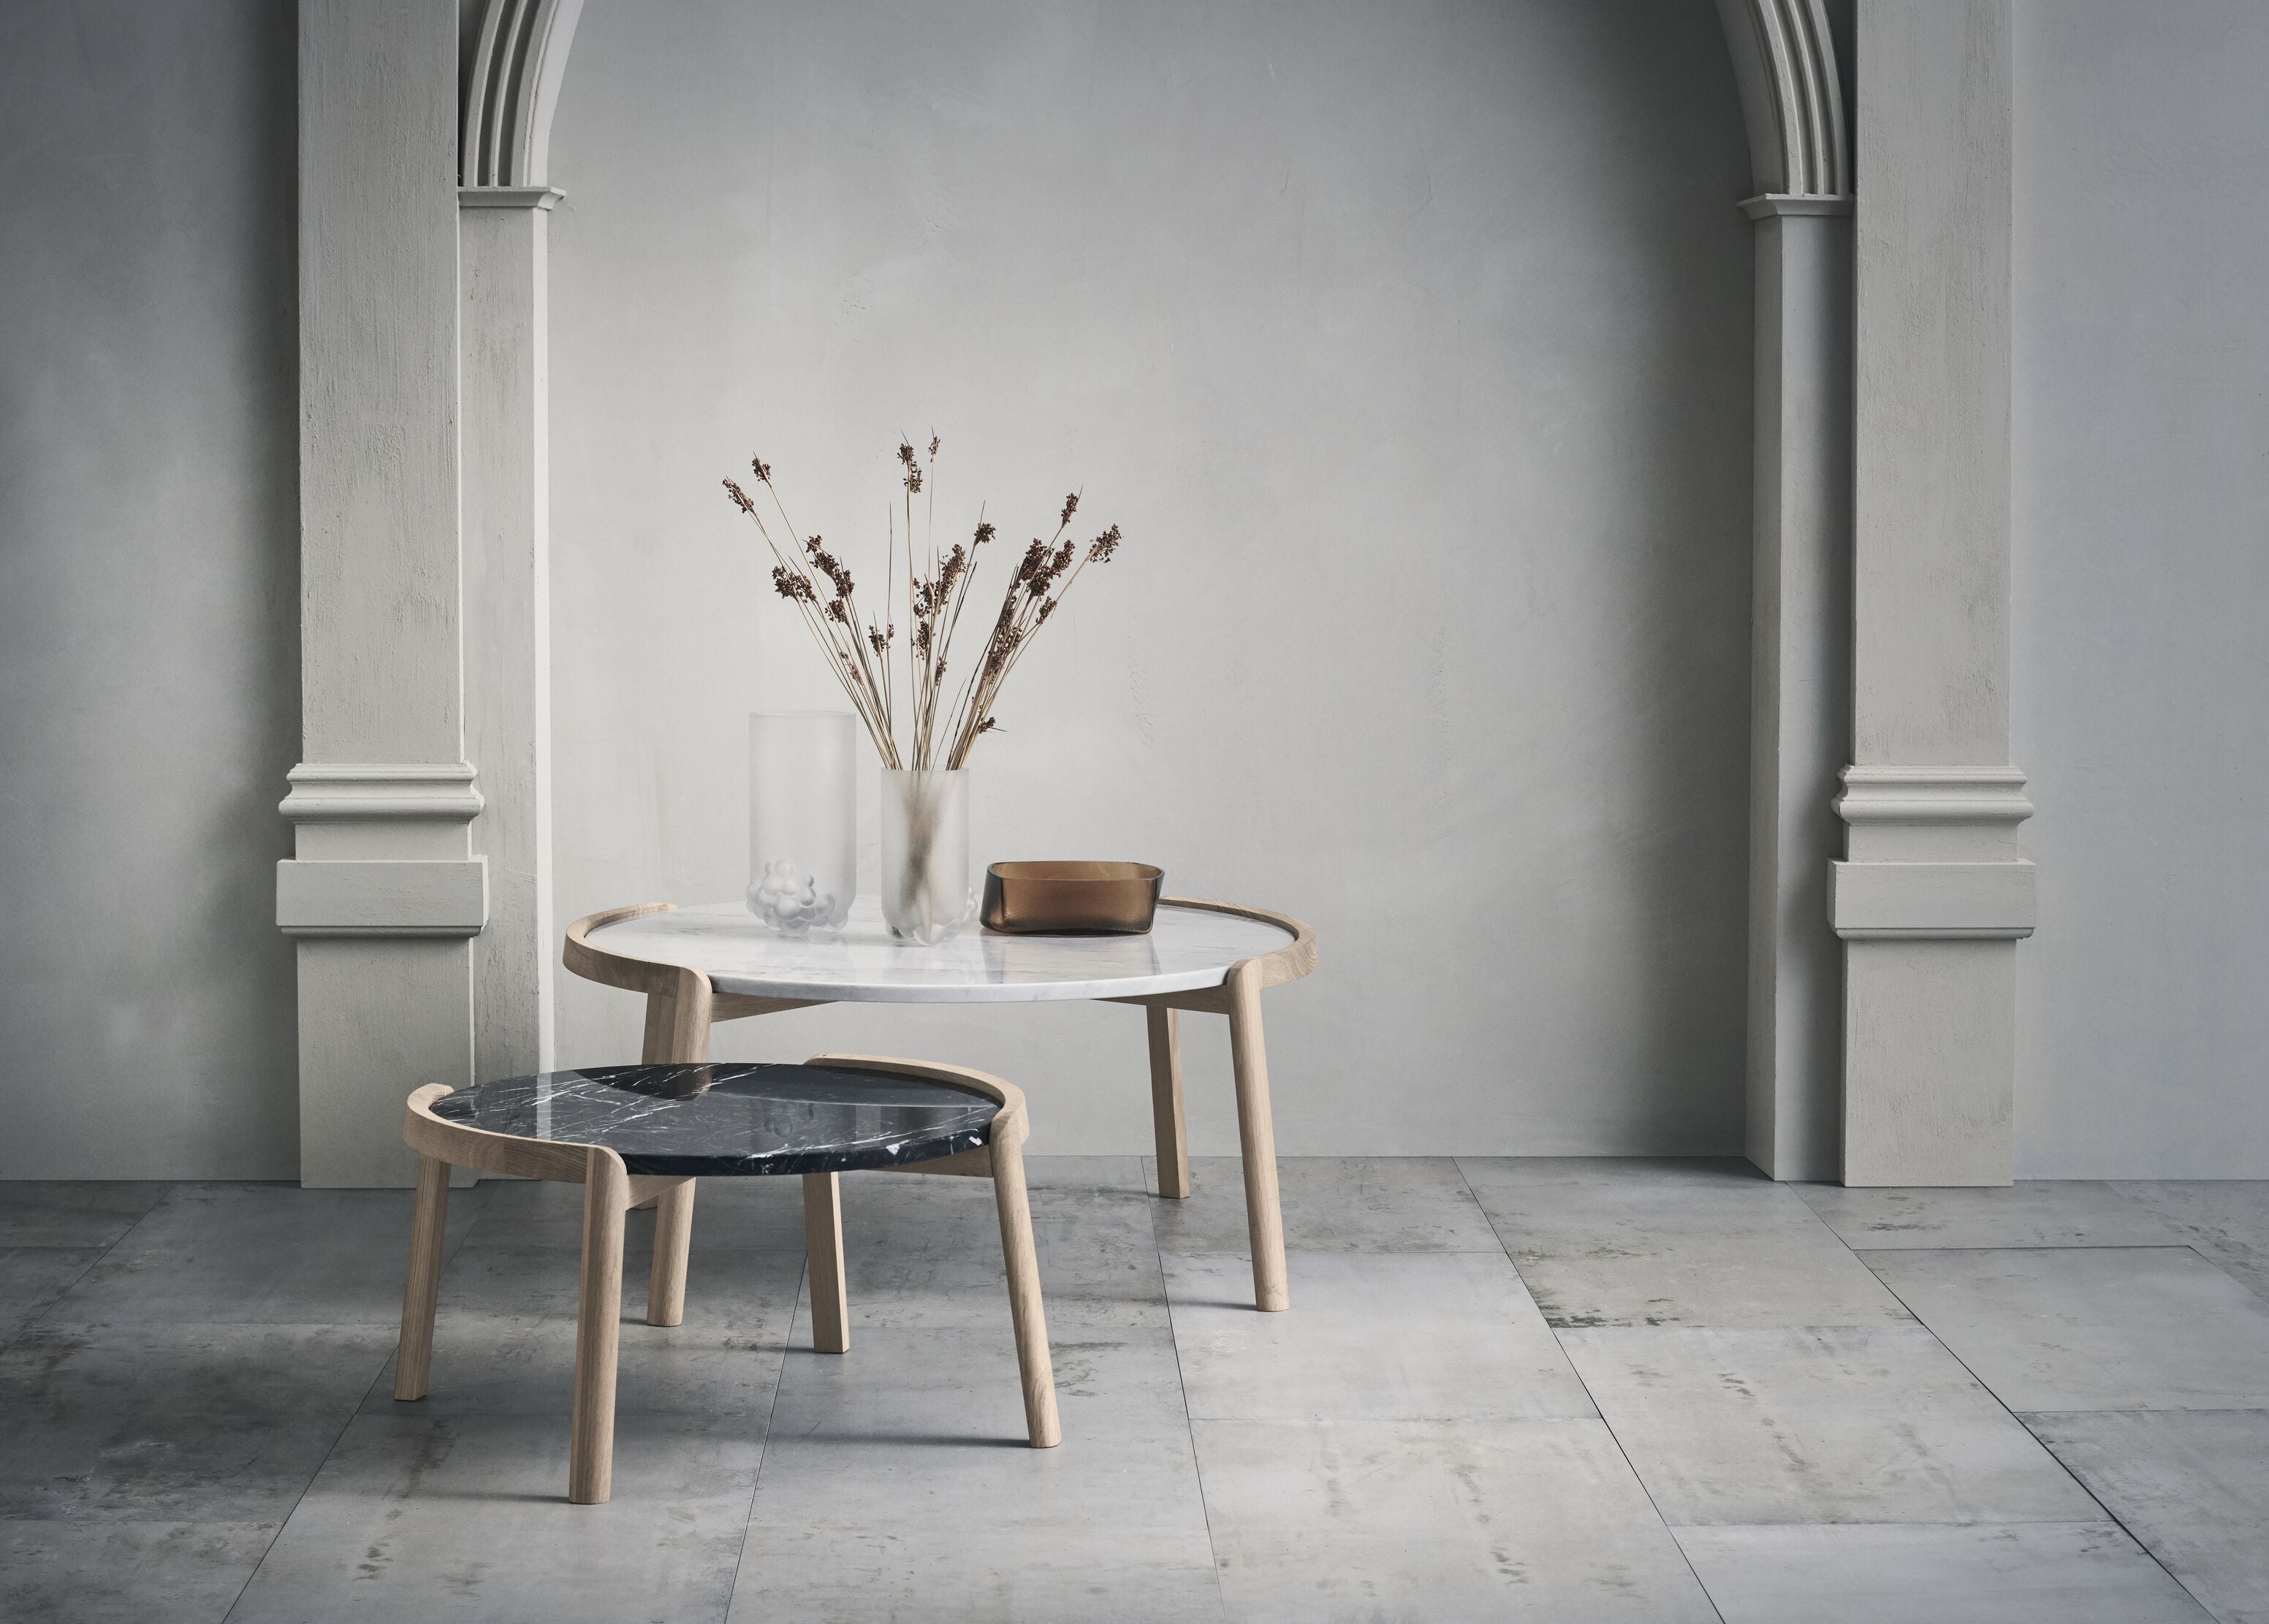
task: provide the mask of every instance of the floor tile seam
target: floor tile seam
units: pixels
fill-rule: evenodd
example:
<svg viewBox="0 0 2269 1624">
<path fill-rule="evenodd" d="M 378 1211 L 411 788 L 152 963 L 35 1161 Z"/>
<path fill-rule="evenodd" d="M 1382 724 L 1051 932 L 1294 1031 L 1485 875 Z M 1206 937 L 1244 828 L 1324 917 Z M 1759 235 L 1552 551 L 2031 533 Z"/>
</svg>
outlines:
<svg viewBox="0 0 2269 1624">
<path fill-rule="evenodd" d="M 48 1319 L 43 1317 L 39 1325 L 45 1329 L 129 1332 L 140 1330 L 203 1327 L 216 1328 L 312 1331 L 316 1330 L 356 1331 L 393 1329 L 398 1340 L 399 1316 L 389 1314 L 386 1318 L 367 1320 L 323 1319 L 231 1319 L 169 1316 L 129 1319 Z"/>
<path fill-rule="evenodd" d="M 1449 1413 L 1399 1413 L 1367 1412 L 1361 1414 L 1334 1416 L 1315 1412 L 1306 1415 L 1229 1414 L 1191 1414 L 1192 1427 L 1289 1428 L 1300 1429 L 1424 1427 L 1462 1428 L 1474 1431 L 1495 1428 L 1519 1428 L 1607 1425 L 1595 1406 L 1588 1412 L 1563 1414 L 1476 1414 L 1469 1411 Z"/>
<path fill-rule="evenodd" d="M 2199 1251 L 2193 1244 L 2178 1240 L 2167 1242 L 2109 1243 L 2092 1242 L 1915 1245 L 1859 1246 L 1846 1240 L 1845 1246 L 1864 1260 L 1867 1255 L 1888 1252 L 1914 1253 L 1920 1252 L 1976 1253 L 2003 1251 L 2012 1252 L 2066 1253 L 2086 1251 Z"/>
<path fill-rule="evenodd" d="M 1556 1327 L 1546 1322 L 1546 1328 L 1569 1371 L 1572 1374 L 1598 1421 L 1654 1515 L 1719 1624 L 1725 1624 L 1724 1612 L 1666 1517 L 1651 1487 L 1638 1471 L 1624 1443 Z M 1452 1158 L 1460 1179 L 1482 1214 L 1534 1307 L 1534 1296 L 1497 1225 L 1495 1219 L 1482 1204 L 1460 1159 Z"/>
<path fill-rule="evenodd" d="M 1888 1281 L 1883 1284 L 1915 1317 L 1917 1322 L 1970 1378 L 2066 1476 L 2071 1482 L 2154 1561 L 2177 1588 L 2211 1617 L 2216 1615 L 2196 1596 L 2138 1531 L 2131 1527 L 2050 1445 L 2025 1424 L 2021 1415 L 2004 1401 L 1960 1355 L 1937 1334 Z"/>
<path fill-rule="evenodd" d="M 2204 1249 L 2196 1243 L 2188 1243 L 2188 1248 L 2217 1271 L 2237 1284 L 2258 1300 L 2269 1303 L 2269 1288 L 2259 1286 L 2236 1274 L 2226 1263 Z M 2265 1271 L 2265 1279 L 2269 1279 L 2269 1271 Z"/>
<path fill-rule="evenodd" d="M 1859 1322 L 1794 1322 L 1765 1325 L 1723 1325 L 1679 1324 L 1657 1325 L 1618 1324 L 1587 1325 L 1554 1326 L 1556 1332 L 1587 1332 L 1592 1331 L 1679 1333 L 1696 1332 L 1711 1332 L 1721 1334 L 1770 1335 L 1793 1332 L 1857 1332 L 1900 1334 L 1924 1333 L 1937 1346 L 1944 1346 L 1935 1333 L 1909 1310 L 1907 1318 L 1887 1321 Z"/>
<path fill-rule="evenodd" d="M 98 1266 L 174 1194 L 181 1181 L 169 1179 L 153 1203 L 111 1240 L 99 1248 L 88 1248 L 98 1254 L 48 1304 L 21 1325 L 0 1345 L 0 1354 L 12 1347 L 36 1326 L 46 1324 L 53 1311 Z M 55 1248 L 50 1250 L 77 1250 L 70 1248 Z"/>
<path fill-rule="evenodd" d="M 109 1248 L 93 1249 L 98 1252 L 70 1281 L 58 1290 L 49 1301 L 27 1318 L 6 1338 L 0 1340 L 0 1354 L 4 1354 L 36 1327 L 46 1325 L 52 1312 L 108 1255 Z M 72 1322 L 56 1322 L 66 1325 Z"/>
<path fill-rule="evenodd" d="M 1497 1251 L 1391 1248 L 1320 1248 L 1293 1245 L 1286 1248 L 1288 1255 L 1337 1257 L 1471 1257 L 1491 1258 L 1504 1255 L 1509 1262 L 1514 1261 L 1500 1242 Z M 1236 1258 L 1250 1261 L 1250 1249 L 1223 1249 L 1183 1248 L 1162 1245 L 1157 1249 L 1161 1257 L 1215 1258 Z"/>
<path fill-rule="evenodd" d="M 472 1399 L 445 1401 L 440 1406 L 429 1408 L 431 1399 L 399 1401 L 389 1399 L 377 1407 L 358 1407 L 354 1420 L 393 1424 L 506 1423 L 541 1424 L 556 1427 L 573 1413 L 572 1391 L 561 1391 L 558 1404 L 543 1406 L 489 1403 Z M 639 1403 L 618 1404 L 616 1412 L 618 1420 L 635 1418 L 652 1421 L 695 1420 L 725 1422 L 762 1419 L 768 1428 L 771 1410 L 762 1400 L 753 1400 L 744 1407 L 676 1407 Z M 760 1438 L 761 1432 L 752 1431 L 746 1436 Z M 387 1406 L 397 1404 L 405 1406 L 401 1411 Z"/>
<path fill-rule="evenodd" d="M 1184 1422 L 1206 1535 L 1218 1608 L 1225 1624 L 1231 1617 L 1212 1523 L 1210 1501 L 1206 1490 L 1202 1461 L 1196 1434 L 1196 1420 L 1192 1408 L 1171 1292 L 1166 1286 L 1166 1250 L 1157 1244 L 1157 1202 L 1170 1198 L 1152 1197 L 1148 1204 L 1160 1293 L 1167 1310 L 1167 1330 L 1174 1351 L 1177 1381 L 1183 1400 Z M 1146 1194 L 1149 1182 L 1148 1158 L 1144 1164 Z M 1250 1249 L 1243 1254 L 1216 1254 L 1244 1257 L 1250 1264 Z"/>
<path fill-rule="evenodd" d="M 756 1465 L 750 1479 L 748 1501 L 743 1517 L 743 1537 L 736 1552 L 733 1576 L 726 1591 L 723 1611 L 718 1615 L 720 1624 L 728 1624 L 745 1561 L 749 1541 L 755 1527 L 754 1516 L 765 1461 L 770 1451 L 780 1391 L 786 1377 L 787 1347 L 793 1344 L 798 1306 L 802 1302 L 809 1269 L 808 1251 L 797 1281 L 795 1297 L 789 1306 L 788 1321 L 781 1357 L 776 1366 L 772 1384 L 771 1403 L 766 1406 Z"/>
<path fill-rule="evenodd" d="M 1604 1320 L 1599 1324 L 1571 1325 L 1556 1324 L 1548 1317 L 1546 1323 L 1556 1332 L 1594 1331 L 1708 1331 L 1724 1332 L 1803 1331 L 1842 1332 L 1860 1331 L 1896 1331 L 1920 1325 L 1910 1313 L 1905 1318 L 1859 1321 L 1788 1321 L 1771 1323 L 1725 1324 L 1686 1320 L 1658 1325 L 1621 1320 Z"/>
<path fill-rule="evenodd" d="M 1688 1521 L 1669 1524 L 1674 1530 L 1689 1530 L 1816 1528 L 1903 1528 L 1925 1529 L 2091 1527 L 2108 1524 L 2127 1532 L 2117 1518 L 2107 1514 L 2100 1517 L 2036 1517 L 1959 1518 L 1937 1517 L 1910 1519 L 1859 1518 L 1844 1520 L 1819 1520 L 1711 1522 Z"/>
<path fill-rule="evenodd" d="M 1866 1254 L 1869 1250 L 1899 1250 L 1896 1249 L 1865 1249 L 1856 1246 L 1807 1200 L 1804 1200 L 1800 1190 L 1798 1196 L 1800 1203 L 1870 1275 L 1882 1290 L 1907 1313 L 1913 1324 L 1929 1334 L 1935 1344 L 1954 1358 L 1952 1351 L 1909 1303 L 1868 1263 Z M 1992 1390 L 1958 1357 L 1955 1362 L 1990 1394 Z M 1964 1249 L 1933 1248 L 1913 1250 L 1956 1251 Z M 1999 1395 L 1993 1395 L 1995 1403 L 1999 1403 Z M 2037 1250 L 2064 1250 L 2054 1248 L 2042 1248 Z"/>
<path fill-rule="evenodd" d="M 250 1569 L 219 1623 L 225 1624 L 234 1616 L 244 1598 L 324 1468 L 335 1456 L 386 1373 L 387 1368 L 399 1349 L 399 1332 L 397 1328 L 395 1345 L 380 1354 L 377 1367 L 360 1397 L 350 1406 L 346 1419 L 285 1514 L 277 1521 L 276 1530 Z"/>
<path fill-rule="evenodd" d="M 109 1242 L 85 1241 L 73 1242 L 0 1237 L 0 1254 L 13 1251 L 38 1253 L 81 1251 L 105 1253 L 126 1236 L 122 1234 Z"/>
<path fill-rule="evenodd" d="M 2269 1415 L 2269 1405 L 2236 1406 L 2225 1406 L 2172 1408 L 2125 1406 L 2097 1409 L 2045 1409 L 2011 1412 L 2022 1421 L 2065 1417 L 2188 1415 Z"/>
</svg>

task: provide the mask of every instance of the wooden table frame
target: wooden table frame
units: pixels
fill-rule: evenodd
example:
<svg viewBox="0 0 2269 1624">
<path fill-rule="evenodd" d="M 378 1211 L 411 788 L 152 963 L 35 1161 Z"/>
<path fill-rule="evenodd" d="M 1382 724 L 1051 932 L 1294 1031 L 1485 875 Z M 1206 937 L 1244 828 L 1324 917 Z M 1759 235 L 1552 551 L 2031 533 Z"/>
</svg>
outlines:
<svg viewBox="0 0 2269 1624">
<path fill-rule="evenodd" d="M 1184 1011 L 1224 1015 L 1229 1023 L 1256 1308 L 1278 1312 L 1290 1306 L 1260 999 L 1261 992 L 1311 974 L 1319 961 L 1314 933 L 1303 922 L 1288 915 L 1234 904 L 1189 898 L 1164 898 L 1160 905 L 1214 912 L 1272 925 L 1294 937 L 1284 948 L 1235 963 L 1217 986 L 1098 1000 L 1140 1006 L 1145 1009 L 1160 1195 L 1186 1200 L 1191 1190 L 1178 1016 Z M 713 1023 L 840 1000 L 765 998 L 716 993 L 706 974 L 689 967 L 632 957 L 593 945 L 591 934 L 621 920 L 676 908 L 666 903 L 629 906 L 591 914 L 568 926 L 563 956 L 564 967 L 586 979 L 647 995 L 643 1058 L 648 1063 L 706 1061 Z M 660 1198 L 649 1296 L 649 1324 L 676 1325 L 682 1316 L 692 1197 L 691 1181 Z M 815 1263 L 815 1320 L 818 1319 L 819 1275 Z"/>
<path fill-rule="evenodd" d="M 586 1186 L 567 1499 L 576 1504 L 604 1504 L 610 1496 L 625 1222 L 627 1211 L 652 1205 L 658 1210 L 647 1324 L 681 1324 L 694 1177 L 629 1175 L 620 1155 L 610 1148 L 507 1135 L 441 1118 L 431 1108 L 450 1088 L 433 1083 L 409 1096 L 403 1133 L 420 1158 L 394 1396 L 400 1402 L 423 1399 L 428 1390 L 452 1166 Z M 987 1145 L 947 1156 L 872 1171 L 990 1177 L 994 1186 L 1029 1442 L 1035 1448 L 1054 1448 L 1061 1436 L 1021 1149 L 1030 1131 L 1022 1092 L 998 1078 L 966 1068 L 882 1057 L 823 1053 L 808 1064 L 907 1076 L 967 1089 L 997 1103 Z M 802 1175 L 816 1352 L 844 1353 L 849 1346 L 839 1174 L 818 1172 Z"/>
</svg>

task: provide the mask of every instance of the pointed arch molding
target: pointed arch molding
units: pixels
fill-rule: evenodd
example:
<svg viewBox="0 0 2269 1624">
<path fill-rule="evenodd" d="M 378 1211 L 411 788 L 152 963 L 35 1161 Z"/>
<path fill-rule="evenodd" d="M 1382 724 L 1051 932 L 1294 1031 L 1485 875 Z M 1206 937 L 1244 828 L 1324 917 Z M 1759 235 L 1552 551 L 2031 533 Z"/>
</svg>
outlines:
<svg viewBox="0 0 2269 1624">
<path fill-rule="evenodd" d="M 487 191 L 548 192 L 549 142 L 558 97 L 584 0 L 489 0 L 479 9 L 477 26 L 463 42 L 462 66 L 462 114 L 460 133 L 460 187 Z"/>
</svg>

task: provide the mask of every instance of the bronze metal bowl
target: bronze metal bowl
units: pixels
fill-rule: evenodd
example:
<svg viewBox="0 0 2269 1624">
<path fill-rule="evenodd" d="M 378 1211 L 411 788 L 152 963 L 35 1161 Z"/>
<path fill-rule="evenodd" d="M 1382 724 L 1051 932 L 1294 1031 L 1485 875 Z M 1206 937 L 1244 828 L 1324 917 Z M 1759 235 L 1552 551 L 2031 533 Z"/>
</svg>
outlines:
<svg viewBox="0 0 2269 1624">
<path fill-rule="evenodd" d="M 1151 929 L 1163 878 L 1162 868 L 1136 862 L 1084 860 L 1043 860 L 994 863 L 988 867 L 980 919 L 985 929 L 1003 934 L 1143 934 Z"/>
</svg>

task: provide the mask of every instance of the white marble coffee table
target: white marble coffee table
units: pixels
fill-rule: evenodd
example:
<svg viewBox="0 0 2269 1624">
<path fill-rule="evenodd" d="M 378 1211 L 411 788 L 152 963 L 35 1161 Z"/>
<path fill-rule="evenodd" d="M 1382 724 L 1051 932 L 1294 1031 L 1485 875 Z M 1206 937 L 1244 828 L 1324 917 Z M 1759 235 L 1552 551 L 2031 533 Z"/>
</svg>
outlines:
<svg viewBox="0 0 2269 1624">
<path fill-rule="evenodd" d="M 1013 936 L 972 929 L 935 947 L 900 942 L 889 936 L 876 898 L 861 897 L 839 935 L 787 939 L 767 931 L 738 903 L 617 909 L 580 920 L 566 933 L 565 967 L 588 978 L 648 995 L 644 1059 L 647 1063 L 706 1061 L 712 1022 L 830 1002 L 1007 1003 L 1098 1000 L 1140 1005 L 1146 1009 L 1161 1195 L 1182 1199 L 1190 1192 L 1178 1015 L 1186 1009 L 1229 1017 L 1256 1301 L 1262 1310 L 1289 1307 L 1260 993 L 1310 973 L 1318 961 L 1313 932 L 1292 917 L 1231 904 L 1171 898 L 1161 902 L 1153 931 L 1142 936 Z"/>
</svg>

